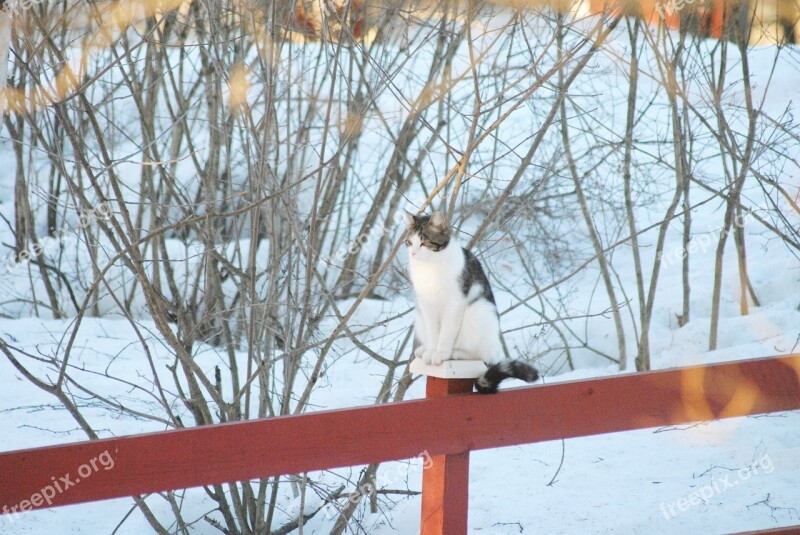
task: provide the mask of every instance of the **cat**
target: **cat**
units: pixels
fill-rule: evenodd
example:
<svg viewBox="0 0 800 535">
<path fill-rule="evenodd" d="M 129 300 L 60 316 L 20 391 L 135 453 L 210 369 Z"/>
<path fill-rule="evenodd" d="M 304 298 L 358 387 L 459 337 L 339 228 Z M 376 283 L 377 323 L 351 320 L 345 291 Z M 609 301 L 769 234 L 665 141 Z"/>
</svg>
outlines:
<svg viewBox="0 0 800 535">
<path fill-rule="evenodd" d="M 406 240 L 409 256 L 409 272 L 416 298 L 415 339 L 417 345 L 413 354 L 427 364 L 439 365 L 446 360 L 482 360 L 489 365 L 487 371 L 475 380 L 475 386 L 479 393 L 496 393 L 500 382 L 508 378 L 517 378 L 534 383 L 539 377 L 538 370 L 521 360 L 502 360 L 499 318 L 492 289 L 479 260 L 470 252 L 462 247 L 453 236 L 443 214 L 436 210 L 430 215 L 414 215 L 406 211 L 405 218 L 408 226 Z"/>
</svg>

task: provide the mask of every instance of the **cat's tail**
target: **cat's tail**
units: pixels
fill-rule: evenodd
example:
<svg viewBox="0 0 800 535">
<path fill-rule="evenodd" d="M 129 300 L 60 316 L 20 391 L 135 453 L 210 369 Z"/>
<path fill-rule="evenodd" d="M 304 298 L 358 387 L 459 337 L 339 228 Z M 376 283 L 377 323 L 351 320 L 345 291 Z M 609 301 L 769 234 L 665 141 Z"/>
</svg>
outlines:
<svg viewBox="0 0 800 535">
<path fill-rule="evenodd" d="M 529 364 L 522 360 L 506 360 L 489 366 L 485 372 L 475 380 L 475 386 L 478 392 L 482 394 L 491 394 L 497 392 L 499 383 L 508 378 L 517 378 L 529 383 L 536 381 L 540 376 L 538 370 Z"/>
</svg>

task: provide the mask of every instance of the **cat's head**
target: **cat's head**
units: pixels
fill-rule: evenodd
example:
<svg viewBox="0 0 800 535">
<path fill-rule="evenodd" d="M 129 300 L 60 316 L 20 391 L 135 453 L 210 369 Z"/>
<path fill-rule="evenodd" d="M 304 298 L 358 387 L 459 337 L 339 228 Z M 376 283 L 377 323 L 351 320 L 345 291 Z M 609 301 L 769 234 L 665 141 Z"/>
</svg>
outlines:
<svg viewBox="0 0 800 535">
<path fill-rule="evenodd" d="M 436 253 L 444 249 L 449 244 L 451 237 L 450 228 L 441 212 L 435 211 L 430 215 L 415 215 L 406 211 L 404 215 L 408 226 L 406 237 L 406 243 L 410 258 L 423 261 L 433 258 Z"/>
</svg>

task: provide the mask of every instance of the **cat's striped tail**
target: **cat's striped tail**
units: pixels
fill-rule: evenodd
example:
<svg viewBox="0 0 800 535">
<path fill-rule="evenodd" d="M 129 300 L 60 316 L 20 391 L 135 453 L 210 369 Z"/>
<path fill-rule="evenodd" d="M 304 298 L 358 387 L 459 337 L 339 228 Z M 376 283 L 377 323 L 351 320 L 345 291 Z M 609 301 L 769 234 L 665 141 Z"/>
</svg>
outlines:
<svg viewBox="0 0 800 535">
<path fill-rule="evenodd" d="M 506 360 L 489 366 L 487 370 L 479 377 L 475 381 L 475 386 L 478 392 L 482 394 L 491 394 L 498 392 L 498 385 L 504 380 L 510 378 L 515 378 L 520 379 L 529 383 L 536 381 L 539 377 L 539 372 L 534 367 L 522 360 Z"/>
</svg>

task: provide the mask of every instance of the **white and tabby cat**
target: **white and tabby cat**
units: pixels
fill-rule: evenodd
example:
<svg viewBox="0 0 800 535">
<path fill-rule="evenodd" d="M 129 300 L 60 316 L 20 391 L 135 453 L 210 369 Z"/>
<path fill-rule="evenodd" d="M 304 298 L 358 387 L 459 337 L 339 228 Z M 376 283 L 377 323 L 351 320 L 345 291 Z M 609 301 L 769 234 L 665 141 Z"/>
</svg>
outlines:
<svg viewBox="0 0 800 535">
<path fill-rule="evenodd" d="M 428 364 L 439 365 L 445 360 L 484 360 L 490 367 L 474 384 L 480 393 L 495 393 L 501 380 L 512 377 L 532 382 L 538 379 L 539 375 L 536 369 L 521 360 L 502 360 L 499 319 L 492 289 L 478 259 L 455 240 L 441 212 L 435 210 L 431 216 L 405 213 L 408 229 L 406 242 L 409 255 L 409 270 L 416 297 L 415 337 L 417 344 L 414 355 Z"/>
</svg>

